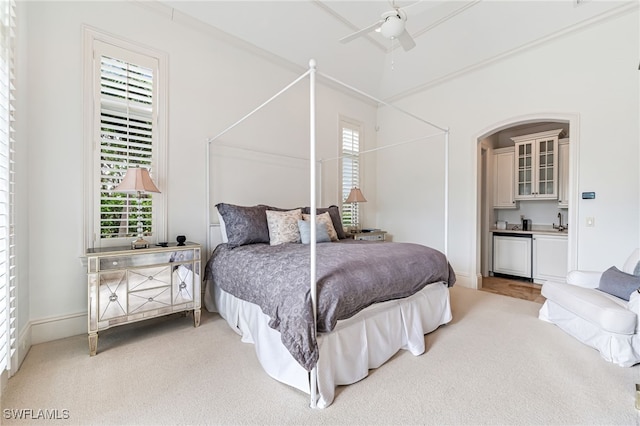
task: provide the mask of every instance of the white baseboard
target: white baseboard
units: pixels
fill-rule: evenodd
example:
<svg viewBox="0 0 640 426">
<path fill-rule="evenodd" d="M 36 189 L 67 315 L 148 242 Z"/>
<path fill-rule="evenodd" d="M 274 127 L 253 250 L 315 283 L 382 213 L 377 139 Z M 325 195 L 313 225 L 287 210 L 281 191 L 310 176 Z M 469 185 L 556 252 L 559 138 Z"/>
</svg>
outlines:
<svg viewBox="0 0 640 426">
<path fill-rule="evenodd" d="M 30 328 L 31 344 L 37 344 L 64 338 L 87 333 L 87 312 L 74 314 L 59 317 L 30 321 Z"/>
<path fill-rule="evenodd" d="M 51 318 L 40 320 L 31 321 L 19 333 L 16 349 L 11 359 L 11 369 L 9 377 L 17 373 L 32 345 L 59 339 L 87 332 L 86 319 L 86 313 L 55 318 Z"/>
<path fill-rule="evenodd" d="M 460 273 L 455 271 L 456 275 L 456 281 L 455 286 L 459 286 L 467 288 L 476 289 L 477 289 L 475 281 L 467 274 Z"/>
</svg>

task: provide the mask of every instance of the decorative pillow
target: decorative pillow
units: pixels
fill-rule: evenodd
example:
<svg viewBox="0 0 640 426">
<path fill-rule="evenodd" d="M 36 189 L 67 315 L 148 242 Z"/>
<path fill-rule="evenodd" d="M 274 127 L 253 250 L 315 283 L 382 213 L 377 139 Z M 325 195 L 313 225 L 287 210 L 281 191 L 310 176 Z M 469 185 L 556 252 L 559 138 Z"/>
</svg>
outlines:
<svg viewBox="0 0 640 426">
<path fill-rule="evenodd" d="M 310 244 L 311 237 L 310 236 L 310 222 L 307 220 L 298 220 L 298 226 L 301 238 L 302 244 Z M 327 230 L 327 227 L 324 223 L 318 222 L 316 224 L 316 243 L 325 242 L 330 242 L 332 241 Z"/>
<path fill-rule="evenodd" d="M 339 240 L 331 218 L 328 212 L 325 212 L 320 214 L 316 214 L 316 222 L 319 224 L 324 224 L 327 232 L 332 242 L 333 241 L 337 241 Z M 310 221 L 310 214 L 302 214 L 303 221 Z"/>
<path fill-rule="evenodd" d="M 270 243 L 272 246 L 290 242 L 291 243 L 301 243 L 299 228 L 298 227 L 298 220 L 302 220 L 301 208 L 289 211 L 278 211 L 266 210 L 267 221 Z"/>
<path fill-rule="evenodd" d="M 264 206 L 256 206 L 248 207 L 222 203 L 216 205 L 219 214 L 223 220 L 227 238 L 229 244 L 236 246 L 258 243 L 269 243 L 269 233 Z"/>
<path fill-rule="evenodd" d="M 325 212 L 328 212 L 331 218 L 334 228 L 339 239 L 343 239 L 347 238 L 346 234 L 345 234 L 339 209 L 337 205 L 332 205 L 327 208 L 316 208 L 316 214 L 318 215 Z M 310 207 L 306 207 L 302 210 L 304 214 L 310 214 Z"/>
<path fill-rule="evenodd" d="M 629 301 L 630 295 L 640 287 L 640 276 L 625 273 L 619 270 L 614 266 L 605 271 L 600 278 L 598 289 L 602 291 L 622 299 Z"/>
</svg>

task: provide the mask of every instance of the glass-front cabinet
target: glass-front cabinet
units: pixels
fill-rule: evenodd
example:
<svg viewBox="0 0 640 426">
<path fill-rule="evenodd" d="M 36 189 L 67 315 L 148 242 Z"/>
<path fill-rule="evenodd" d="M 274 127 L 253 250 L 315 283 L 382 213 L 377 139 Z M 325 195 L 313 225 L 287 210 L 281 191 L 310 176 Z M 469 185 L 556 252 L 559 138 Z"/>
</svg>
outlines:
<svg viewBox="0 0 640 426">
<path fill-rule="evenodd" d="M 558 141 L 563 129 L 549 131 L 510 138 L 515 142 L 515 200 L 521 200 L 534 199 L 549 200 L 558 198 Z"/>
</svg>

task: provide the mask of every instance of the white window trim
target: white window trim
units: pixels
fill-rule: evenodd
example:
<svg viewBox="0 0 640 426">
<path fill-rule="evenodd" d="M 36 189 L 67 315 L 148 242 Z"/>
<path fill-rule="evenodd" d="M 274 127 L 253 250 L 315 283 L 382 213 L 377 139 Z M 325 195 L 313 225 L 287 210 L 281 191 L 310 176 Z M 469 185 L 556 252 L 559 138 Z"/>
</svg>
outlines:
<svg viewBox="0 0 640 426">
<path fill-rule="evenodd" d="M 339 151 L 341 160 L 339 162 L 339 193 L 341 198 L 340 201 L 341 211 L 344 210 L 344 204 L 345 197 L 343 193 L 343 159 L 344 155 L 343 146 L 343 128 L 347 127 L 358 131 L 358 138 L 359 152 L 362 152 L 364 141 L 364 127 L 362 122 L 343 116 L 339 116 Z M 363 164 L 359 156 L 358 173 L 358 187 L 364 192 L 365 192 L 362 186 L 364 180 L 363 177 Z M 362 209 L 358 205 L 356 209 L 357 217 L 357 222 L 361 225 L 362 213 Z"/>
<path fill-rule="evenodd" d="M 84 252 L 90 248 L 126 245 L 135 238 L 124 238 L 100 239 L 96 228 L 96 198 L 100 191 L 100 181 L 99 172 L 95 166 L 96 151 L 100 145 L 99 129 L 96 125 L 94 105 L 94 71 L 93 54 L 96 41 L 113 45 L 119 48 L 140 54 L 156 58 L 158 62 L 158 110 L 156 126 L 157 130 L 158 142 L 154 149 L 154 180 L 161 193 L 153 195 L 154 199 L 153 236 L 145 239 L 151 242 L 167 241 L 167 224 L 168 198 L 167 194 L 168 100 L 168 57 L 166 53 L 106 34 L 87 26 L 83 26 L 83 85 L 84 161 Z"/>
</svg>

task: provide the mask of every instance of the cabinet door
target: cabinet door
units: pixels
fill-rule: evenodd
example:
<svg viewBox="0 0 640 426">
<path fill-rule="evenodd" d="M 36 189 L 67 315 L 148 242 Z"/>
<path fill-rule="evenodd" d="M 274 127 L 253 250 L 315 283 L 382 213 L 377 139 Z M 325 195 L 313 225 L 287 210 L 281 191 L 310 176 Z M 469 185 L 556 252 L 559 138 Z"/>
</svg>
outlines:
<svg viewBox="0 0 640 426">
<path fill-rule="evenodd" d="M 534 156 L 533 149 L 534 145 L 533 142 L 525 142 L 516 144 L 515 168 L 516 174 L 516 199 L 525 199 L 534 198 L 534 178 L 533 174 L 535 169 L 533 164 Z"/>
<path fill-rule="evenodd" d="M 172 275 L 172 303 L 176 305 L 184 303 L 192 302 L 194 299 L 193 289 L 194 285 L 194 279 L 193 264 L 189 263 L 189 264 L 174 265 Z"/>
<path fill-rule="evenodd" d="M 557 199 L 558 183 L 558 136 L 549 136 L 515 142 L 515 148 L 516 152 L 515 157 L 515 200 L 539 199 L 546 200 Z"/>
<path fill-rule="evenodd" d="M 559 143 L 558 150 L 559 163 L 558 178 L 558 206 L 561 208 L 568 208 L 569 206 L 569 143 Z"/>
<path fill-rule="evenodd" d="M 535 192 L 536 198 L 555 199 L 557 198 L 557 147 L 557 137 L 550 137 L 552 138 L 536 139 L 536 146 L 537 162 L 536 160 L 537 169 L 535 178 L 537 186 Z"/>
<path fill-rule="evenodd" d="M 97 317 L 98 322 L 110 320 L 115 318 L 122 317 L 127 315 L 127 274 L 126 270 L 119 271 L 103 272 L 99 274 L 99 287 L 98 294 Z"/>
<path fill-rule="evenodd" d="M 533 243 L 534 270 L 534 280 L 543 281 L 550 280 L 564 282 L 568 271 L 568 241 L 567 236 L 563 235 L 554 236 L 552 235 L 535 235 Z"/>
<path fill-rule="evenodd" d="M 514 185 L 515 181 L 514 170 L 514 159 L 515 151 L 509 152 L 502 152 L 494 154 L 494 168 L 493 179 L 494 197 L 493 195 L 494 208 L 516 208 L 516 203 L 514 197 Z"/>
<path fill-rule="evenodd" d="M 494 235 L 493 240 L 493 272 L 522 277 L 531 278 L 532 269 L 531 266 L 531 238 L 515 237 Z"/>
</svg>

